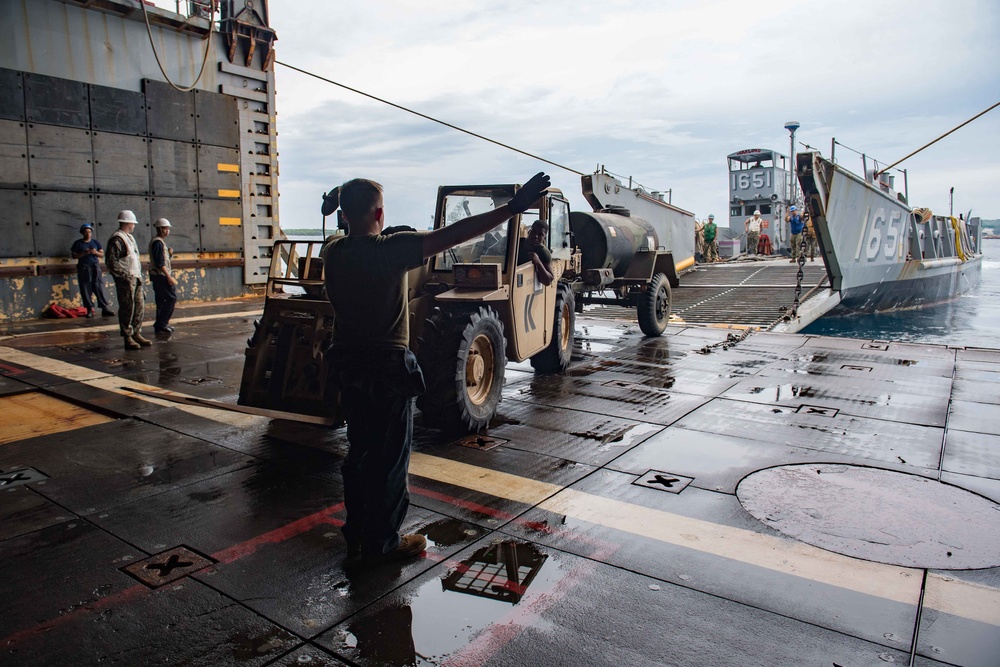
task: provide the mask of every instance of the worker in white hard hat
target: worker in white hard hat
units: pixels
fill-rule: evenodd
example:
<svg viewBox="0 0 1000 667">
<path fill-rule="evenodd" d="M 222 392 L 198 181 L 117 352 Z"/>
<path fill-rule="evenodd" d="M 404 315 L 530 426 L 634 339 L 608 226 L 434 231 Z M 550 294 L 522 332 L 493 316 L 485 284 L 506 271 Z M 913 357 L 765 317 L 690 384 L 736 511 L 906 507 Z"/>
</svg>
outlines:
<svg viewBox="0 0 1000 667">
<path fill-rule="evenodd" d="M 751 255 L 756 255 L 761 230 L 763 221 L 761 217 L 761 212 L 759 209 L 753 211 L 753 216 L 747 219 L 745 223 L 745 229 L 747 240 L 747 253 Z"/>
<path fill-rule="evenodd" d="M 144 312 L 144 303 L 143 280 L 138 246 L 132 234 L 137 221 L 133 211 L 124 210 L 119 213 L 117 220 L 119 228 L 108 241 L 106 253 L 106 264 L 114 279 L 119 305 L 118 315 L 121 332 L 126 350 L 132 350 L 153 344 L 142 336 L 140 330 Z"/>
<path fill-rule="evenodd" d="M 177 280 L 172 276 L 171 267 L 172 250 L 165 244 L 171 230 L 171 222 L 165 218 L 159 218 L 154 223 L 156 234 L 151 240 L 149 246 L 149 268 L 150 278 L 153 286 L 156 308 L 156 316 L 154 324 L 154 331 L 158 334 L 171 334 L 175 329 L 169 324 L 177 299 L 176 290 Z"/>
</svg>

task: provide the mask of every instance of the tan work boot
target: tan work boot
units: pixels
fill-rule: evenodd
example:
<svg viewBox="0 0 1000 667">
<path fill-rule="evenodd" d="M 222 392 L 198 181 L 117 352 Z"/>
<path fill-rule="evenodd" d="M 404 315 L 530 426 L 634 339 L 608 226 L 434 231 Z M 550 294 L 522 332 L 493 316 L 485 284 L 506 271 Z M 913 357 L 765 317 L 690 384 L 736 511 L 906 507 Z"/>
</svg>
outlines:
<svg viewBox="0 0 1000 667">
<path fill-rule="evenodd" d="M 423 535 L 415 534 L 406 534 L 401 536 L 399 545 L 391 551 L 372 557 L 371 560 L 374 563 L 382 563 L 410 558 L 418 556 L 425 550 L 427 542 Z"/>
<path fill-rule="evenodd" d="M 141 346 L 145 347 L 152 345 L 152 341 L 148 340 L 143 337 L 139 333 L 135 333 L 132 335 L 132 339 Z"/>
<path fill-rule="evenodd" d="M 124 346 L 126 350 L 135 350 L 140 349 L 141 345 L 133 339 L 133 337 L 125 335 L 124 338 Z"/>
</svg>

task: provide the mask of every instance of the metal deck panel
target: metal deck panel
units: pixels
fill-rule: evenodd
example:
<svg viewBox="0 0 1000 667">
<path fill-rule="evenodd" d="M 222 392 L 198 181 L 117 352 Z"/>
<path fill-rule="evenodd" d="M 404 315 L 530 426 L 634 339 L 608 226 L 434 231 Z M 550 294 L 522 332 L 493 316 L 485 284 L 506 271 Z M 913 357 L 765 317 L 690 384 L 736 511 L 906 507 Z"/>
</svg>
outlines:
<svg viewBox="0 0 1000 667">
<path fill-rule="evenodd" d="M 417 424 L 410 470 L 411 509 L 403 528 L 427 534 L 430 546 L 422 558 L 357 574 L 342 572 L 340 469 L 346 450 L 345 431 L 157 402 L 122 389 L 132 385 L 235 400 L 234 381 L 196 380 L 235 370 L 252 327 L 252 303 L 178 308 L 175 335 L 156 338 L 152 348 L 125 353 L 112 320 L 53 321 L 6 329 L 18 337 L 0 341 L 0 383 L 37 387 L 95 411 L 128 418 L 98 426 L 0 445 L 0 472 L 9 476 L 15 465 L 40 470 L 49 478 L 0 491 L 0 577 L 20 583 L 0 603 L 0 661 L 45 663 L 127 656 L 179 665 L 196 661 L 282 664 L 310 653 L 324 664 L 404 662 L 417 654 L 437 662 L 489 664 L 864 664 L 909 663 L 909 647 L 916 637 L 915 665 L 991 665 L 1000 649 L 1000 567 L 973 572 L 931 571 L 916 628 L 922 570 L 879 565 L 818 549 L 778 533 L 743 510 L 733 491 L 744 476 L 774 466 L 799 463 L 854 464 L 938 479 L 1000 501 L 999 456 L 988 417 L 995 406 L 971 384 L 958 396 L 958 383 L 988 383 L 1000 368 L 1000 352 L 899 345 L 758 332 L 732 345 L 733 330 L 672 325 L 660 339 L 645 339 L 634 324 L 582 317 L 569 374 L 537 377 L 526 363 L 512 365 L 498 416 L 486 435 L 507 441 L 490 450 L 461 446 L 451 437 Z M 528 586 L 500 588 L 523 596 L 517 605 L 445 587 L 450 574 L 480 562 L 483 548 L 512 541 L 538 568 Z M 152 592 L 118 568 L 183 544 L 220 562 Z M 793 411 L 784 401 L 757 403 L 743 391 L 755 382 L 767 387 L 809 383 L 838 414 L 832 417 Z M 861 417 L 850 412 L 888 388 L 901 399 Z M 906 423 L 924 405 L 928 422 L 950 413 L 944 427 Z M 659 487 L 681 477 L 692 481 L 677 494 Z M 64 586 L 49 586 L 53 572 L 77 575 Z M 141 629 L 151 624 L 170 628 L 151 637 Z M 719 397 L 729 390 L 747 401 Z"/>
<path fill-rule="evenodd" d="M 770 260 L 761 262 L 732 262 L 700 265 L 680 277 L 680 286 L 672 290 L 672 316 L 687 323 L 720 324 L 766 327 L 778 322 L 793 305 L 798 266 L 785 260 Z M 803 268 L 804 277 L 801 291 L 803 302 L 811 289 L 823 283 L 827 277 L 823 263 L 808 262 Z"/>
</svg>

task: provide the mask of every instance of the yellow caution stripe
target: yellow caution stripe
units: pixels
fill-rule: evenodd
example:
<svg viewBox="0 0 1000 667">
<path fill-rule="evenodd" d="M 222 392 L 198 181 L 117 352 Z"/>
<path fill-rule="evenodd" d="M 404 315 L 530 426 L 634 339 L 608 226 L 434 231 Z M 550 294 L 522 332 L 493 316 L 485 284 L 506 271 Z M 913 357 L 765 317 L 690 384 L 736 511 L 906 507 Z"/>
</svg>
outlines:
<svg viewBox="0 0 1000 667">
<path fill-rule="evenodd" d="M 217 163 L 217 170 L 220 172 L 239 173 L 239 164 Z"/>
<path fill-rule="evenodd" d="M 219 217 L 219 225 L 229 225 L 238 226 L 242 224 L 242 219 L 237 217 Z"/>
<path fill-rule="evenodd" d="M 240 198 L 241 194 L 240 190 L 224 189 L 218 189 L 218 196 L 224 198 Z"/>
<path fill-rule="evenodd" d="M 429 479 L 538 507 L 549 512 L 654 540 L 687 548 L 793 576 L 905 604 L 918 605 L 921 582 L 921 570 L 866 561 L 830 552 L 796 540 L 710 522 L 463 463 L 415 452 L 411 456 L 410 473 Z M 933 590 L 924 604 L 942 612 L 1000 627 L 1000 589 L 932 574 Z"/>
</svg>

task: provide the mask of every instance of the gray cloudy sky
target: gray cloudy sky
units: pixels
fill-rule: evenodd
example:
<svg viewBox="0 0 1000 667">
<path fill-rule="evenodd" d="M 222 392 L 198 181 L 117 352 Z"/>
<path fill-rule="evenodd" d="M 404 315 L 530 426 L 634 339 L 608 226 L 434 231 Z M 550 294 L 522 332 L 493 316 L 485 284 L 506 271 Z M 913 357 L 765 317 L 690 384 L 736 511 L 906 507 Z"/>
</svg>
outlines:
<svg viewBox="0 0 1000 667">
<path fill-rule="evenodd" d="M 271 23 L 278 33 L 277 59 L 588 173 L 600 164 L 651 189 L 672 190 L 674 203 L 701 216 L 728 217 L 726 154 L 745 148 L 771 148 L 788 153 L 787 120 L 801 122 L 796 138 L 829 154 L 831 137 L 889 164 L 1000 100 L 1000 4 L 996 0 L 760 1 L 506 0 L 487 2 L 372 0 L 307 1 L 270 0 Z M 543 168 L 577 209 L 586 209 L 577 176 L 278 66 L 277 73 L 281 224 L 287 228 L 319 226 L 320 193 L 357 175 L 386 185 L 387 224 L 428 226 L 438 184 L 521 182 Z M 912 204 L 947 211 L 949 187 L 955 186 L 955 212 L 971 209 L 987 218 L 1000 218 L 1000 108 L 906 162 Z M 838 147 L 839 162 L 860 172 L 861 162 Z"/>
</svg>

